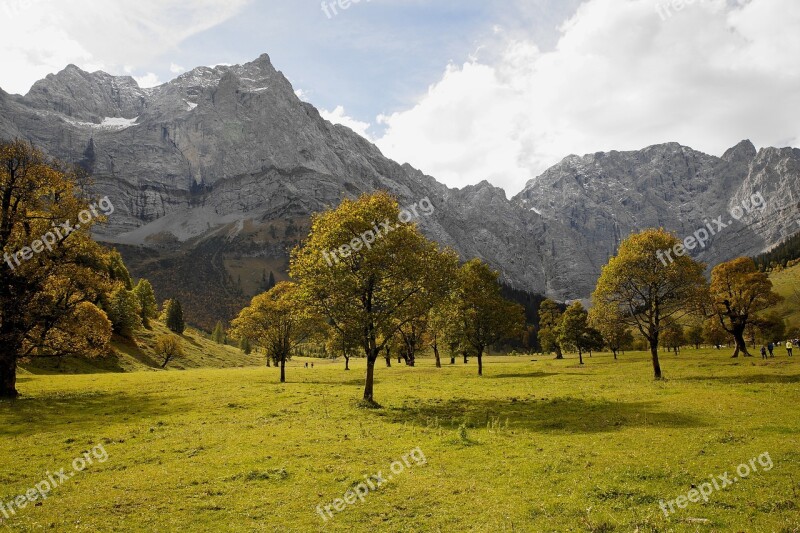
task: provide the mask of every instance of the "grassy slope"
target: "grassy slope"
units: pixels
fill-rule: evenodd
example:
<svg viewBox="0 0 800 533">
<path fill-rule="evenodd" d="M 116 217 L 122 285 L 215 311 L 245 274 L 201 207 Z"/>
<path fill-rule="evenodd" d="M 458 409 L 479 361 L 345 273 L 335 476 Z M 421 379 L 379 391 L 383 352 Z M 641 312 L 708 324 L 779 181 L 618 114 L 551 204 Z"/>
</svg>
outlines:
<svg viewBox="0 0 800 533">
<path fill-rule="evenodd" d="M 53 471 L 69 465 L 83 451 L 102 441 L 110 458 L 65 482 L 41 506 L 25 508 L 8 526 L 16 530 L 188 531 L 800 531 L 800 386 L 800 358 L 730 360 L 727 352 L 686 350 L 678 357 L 665 355 L 662 362 L 668 381 L 654 383 L 646 354 L 627 354 L 618 361 L 597 353 L 583 368 L 573 360 L 489 357 L 483 378 L 477 378 L 474 362 L 437 369 L 425 358 L 418 368 L 378 368 L 376 394 L 384 409 L 365 410 L 356 406 L 362 390 L 363 360 L 347 373 L 342 365 L 317 362 L 315 370 L 302 368 L 303 360 L 292 361 L 286 385 L 277 384 L 277 369 L 267 368 L 65 376 L 23 375 L 19 387 L 24 396 L 14 404 L 0 403 L 0 500 L 8 501 Z M 695 503 L 667 519 L 658 508 L 659 499 L 674 499 L 714 475 L 721 475 L 767 451 L 775 466 L 712 494 L 709 503 Z M 411 466 L 385 486 L 324 523 L 314 509 L 337 498 L 368 474 L 389 473 L 389 464 L 419 446 L 428 464 Z M 468 424 L 468 441 L 461 441 L 457 427 Z"/>
<path fill-rule="evenodd" d="M 152 322 L 153 329 L 139 331 L 136 343 L 123 339 L 115 339 L 112 344 L 115 354 L 102 358 L 88 359 L 80 357 L 67 357 L 58 368 L 56 359 L 34 359 L 29 363 L 21 365 L 23 372 L 38 374 L 83 373 L 126 372 L 159 369 L 163 361 L 154 352 L 153 348 L 157 335 L 172 334 L 164 325 L 158 322 Z M 167 369 L 216 368 L 238 367 L 262 364 L 264 357 L 256 354 L 245 355 L 238 349 L 231 346 L 216 344 L 194 329 L 189 327 L 182 336 L 184 356 L 169 363 Z"/>
<path fill-rule="evenodd" d="M 789 325 L 800 325 L 800 297 L 795 292 L 795 290 L 800 290 L 800 264 L 793 267 L 770 275 L 775 291 L 784 297 L 784 301 L 774 308 L 783 318 L 787 320 Z"/>
</svg>

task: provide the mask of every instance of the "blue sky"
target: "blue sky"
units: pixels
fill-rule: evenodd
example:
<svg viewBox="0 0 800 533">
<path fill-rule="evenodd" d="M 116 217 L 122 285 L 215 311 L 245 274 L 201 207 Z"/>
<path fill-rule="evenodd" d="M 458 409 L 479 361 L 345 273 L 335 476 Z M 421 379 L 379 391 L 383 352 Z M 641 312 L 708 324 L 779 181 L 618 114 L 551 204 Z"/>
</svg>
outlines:
<svg viewBox="0 0 800 533">
<path fill-rule="evenodd" d="M 477 52 L 478 56 L 491 54 L 490 45 L 497 41 L 496 30 L 502 30 L 506 34 L 524 33 L 548 49 L 555 44 L 558 26 L 574 13 L 578 0 L 505 1 L 457 0 L 365 0 L 335 14 L 328 7 L 329 18 L 317 0 L 286 1 L 268 0 L 247 4 L 239 14 L 211 29 L 191 37 L 147 68 L 163 81 L 170 78 L 169 66 L 173 63 L 187 68 L 217 63 L 245 63 L 266 51 L 274 63 L 312 103 L 326 110 L 342 105 L 350 116 L 366 122 L 374 121 L 377 115 L 395 112 L 412 106 L 430 85 L 438 81 L 449 63 L 462 64 Z M 518 9 L 524 3 L 528 8 Z"/>
<path fill-rule="evenodd" d="M 486 180 L 513 195 L 563 157 L 612 150 L 636 150 L 657 143 L 677 142 L 716 156 L 745 138 L 758 146 L 800 146 L 800 71 L 795 67 L 800 53 L 800 1 L 789 0 L 363 0 L 329 18 L 316 0 L 1 0 L 0 16 L 9 21 L 0 35 L 0 86 L 8 92 L 25 93 L 33 82 L 72 63 L 85 69 L 132 75 L 144 86 L 154 86 L 196 66 L 248 62 L 266 52 L 307 100 L 319 108 L 323 118 L 346 125 L 376 144 L 386 155 L 401 163 L 407 162 L 454 188 Z"/>
</svg>

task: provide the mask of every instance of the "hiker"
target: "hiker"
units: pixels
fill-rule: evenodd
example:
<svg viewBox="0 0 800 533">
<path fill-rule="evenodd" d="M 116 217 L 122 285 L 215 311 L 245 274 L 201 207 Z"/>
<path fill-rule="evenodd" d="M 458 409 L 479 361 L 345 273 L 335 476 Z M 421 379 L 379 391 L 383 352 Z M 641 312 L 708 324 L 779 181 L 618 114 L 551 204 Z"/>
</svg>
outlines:
<svg viewBox="0 0 800 533">
<path fill-rule="evenodd" d="M 787 339 L 786 346 L 787 352 L 789 357 L 792 357 L 793 354 L 792 351 L 793 346 L 792 341 L 788 340 Z"/>
<path fill-rule="evenodd" d="M 762 359 L 767 359 L 767 350 L 765 346 L 763 345 L 762 344 L 761 351 Z"/>
<path fill-rule="evenodd" d="M 305 368 L 309 368 L 309 364 L 307 361 L 305 364 Z"/>
<path fill-rule="evenodd" d="M 768 349 L 770 356 L 774 358 L 774 354 L 773 351 L 775 346 L 774 343 L 770 342 L 768 345 Z"/>
</svg>

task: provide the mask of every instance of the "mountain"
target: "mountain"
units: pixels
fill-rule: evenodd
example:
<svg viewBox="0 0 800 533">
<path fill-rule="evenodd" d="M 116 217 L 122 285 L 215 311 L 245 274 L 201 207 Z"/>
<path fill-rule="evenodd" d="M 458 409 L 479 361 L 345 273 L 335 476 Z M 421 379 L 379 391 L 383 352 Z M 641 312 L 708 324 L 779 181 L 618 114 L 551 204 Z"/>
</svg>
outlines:
<svg viewBox="0 0 800 533">
<path fill-rule="evenodd" d="M 327 123 L 313 106 L 300 100 L 289 82 L 264 55 L 245 65 L 196 68 L 157 88 L 141 89 L 132 78 L 85 72 L 73 65 L 36 83 L 25 97 L 0 91 L 0 138 L 26 138 L 55 157 L 81 165 L 93 175 L 97 194 L 108 196 L 116 208 L 107 225 L 98 230 L 97 239 L 119 247 L 134 274 L 150 278 L 161 297 L 180 297 L 195 323 L 210 328 L 219 317 L 229 317 L 263 286 L 263 280 L 271 270 L 278 281 L 285 278 L 289 249 L 306 235 L 312 213 L 337 205 L 341 199 L 382 188 L 394 193 L 405 206 L 429 197 L 436 211 L 418 220 L 426 235 L 457 250 L 463 258 L 480 257 L 499 270 L 505 283 L 514 288 L 562 299 L 588 296 L 601 267 L 627 233 L 647 226 L 664 226 L 686 237 L 755 192 L 763 192 L 767 210 L 723 230 L 700 256 L 711 263 L 738 255 L 758 253 L 797 230 L 799 150 L 766 148 L 758 151 L 746 140 L 719 159 L 676 144 L 665 144 L 634 152 L 615 152 L 569 157 L 530 182 L 520 194 L 509 200 L 503 190 L 486 183 L 452 190 L 412 167 L 389 160 L 373 145 L 344 126 Z"/>
</svg>

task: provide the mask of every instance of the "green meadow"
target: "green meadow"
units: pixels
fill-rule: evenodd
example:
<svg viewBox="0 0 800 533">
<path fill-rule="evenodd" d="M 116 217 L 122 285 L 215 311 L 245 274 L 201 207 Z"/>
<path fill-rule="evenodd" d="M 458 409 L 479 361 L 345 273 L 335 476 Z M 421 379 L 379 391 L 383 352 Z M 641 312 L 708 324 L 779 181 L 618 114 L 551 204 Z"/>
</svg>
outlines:
<svg viewBox="0 0 800 533">
<path fill-rule="evenodd" d="M 492 356 L 486 361 L 483 378 L 477 377 L 475 361 L 435 368 L 432 359 L 421 358 L 415 368 L 396 365 L 376 369 L 376 397 L 381 409 L 361 408 L 364 360 L 352 360 L 349 373 L 341 362 L 314 361 L 316 367 L 304 369 L 305 358 L 294 359 L 287 370 L 288 384 L 278 384 L 278 369 L 262 367 L 55 375 L 34 368 L 19 375 L 19 400 L 0 402 L 0 501 L 8 503 L 61 468 L 70 473 L 74 460 L 100 445 L 108 455 L 58 485 L 49 494 L 0 522 L 0 530 L 17 531 L 596 531 L 733 531 L 800 532 L 800 357 L 730 359 L 728 350 L 686 349 L 679 356 L 663 353 L 664 382 L 653 381 L 651 364 L 644 353 L 625 353 L 616 361 L 608 354 L 595 354 L 581 367 L 572 356 L 560 362 L 543 356 Z M 756 471 L 667 516 L 658 506 L 728 472 L 733 477 L 739 464 L 755 465 Z M 330 516 L 321 511 L 367 478 L 381 473 L 384 484 Z M 773 468 L 750 461 L 767 453 Z"/>
</svg>

